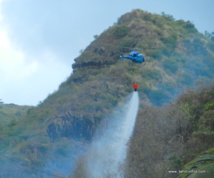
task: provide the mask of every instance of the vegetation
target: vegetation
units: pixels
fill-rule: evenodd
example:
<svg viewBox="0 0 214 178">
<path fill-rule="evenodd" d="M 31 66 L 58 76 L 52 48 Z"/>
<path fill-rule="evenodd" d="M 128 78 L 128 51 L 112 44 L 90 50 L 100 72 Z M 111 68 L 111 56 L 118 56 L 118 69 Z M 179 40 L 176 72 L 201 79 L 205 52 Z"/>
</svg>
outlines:
<svg viewBox="0 0 214 178">
<path fill-rule="evenodd" d="M 214 40 L 214 32 L 210 33 L 210 32 L 205 31 L 205 36 L 206 36 L 212 40 L 213 42 Z"/>
<path fill-rule="evenodd" d="M 183 177 L 188 177 L 191 173 L 198 172 L 197 174 L 192 174 L 192 177 L 208 177 L 212 175 L 214 166 L 213 147 L 214 149 L 214 110 L 213 106 L 214 100 L 214 84 L 206 88 L 202 88 L 195 91 L 189 91 L 179 97 L 175 103 L 164 107 L 147 107 L 140 110 L 134 134 L 130 146 L 129 155 L 127 159 L 127 177 L 133 176 L 134 177 L 140 177 L 140 175 L 144 175 L 146 177 L 178 177 L 179 173 Z M 204 171 L 203 174 L 199 174 L 199 171 Z M 201 155 L 197 157 L 200 153 Z"/>
<path fill-rule="evenodd" d="M 196 178 L 204 178 L 213 177 L 214 173 L 214 151 L 213 149 L 209 149 L 209 150 L 204 152 L 199 156 L 195 159 L 186 165 L 184 168 L 185 171 L 180 171 L 182 176 L 181 177 L 185 178 L 189 176 L 189 177 Z"/>
<path fill-rule="evenodd" d="M 84 148 L 91 140 L 97 127 L 105 116 L 116 106 L 118 102 L 132 92 L 131 83 L 139 82 L 140 108 L 137 124 L 133 138 L 130 144 L 130 153 L 128 159 L 127 175 L 139 175 L 143 172 L 146 177 L 156 177 L 160 175 L 174 177 L 166 171 L 174 169 L 180 169 L 200 153 L 211 148 L 213 135 L 212 118 L 213 99 L 210 90 L 206 92 L 206 97 L 200 92 L 191 92 L 179 98 L 176 104 L 165 107 L 161 107 L 172 101 L 186 89 L 195 87 L 197 83 L 210 83 L 214 73 L 214 41 L 199 33 L 191 22 L 180 20 L 176 21 L 171 15 L 162 14 L 162 15 L 153 14 L 137 9 L 120 17 L 116 23 L 99 35 L 95 35 L 95 39 L 75 60 L 72 73 L 65 82 L 60 85 L 58 90 L 50 95 L 36 107 L 30 108 L 18 121 L 14 116 L 9 116 L 11 122 L 4 122 L 5 128 L 0 130 L 0 154 L 7 155 L 26 166 L 20 166 L 19 171 L 24 169 L 25 177 L 36 175 L 42 176 L 41 170 L 51 170 L 55 173 L 67 172 L 59 166 L 64 164 L 69 165 L 67 169 L 68 174 L 79 152 L 84 152 Z M 119 61 L 120 51 L 128 53 L 127 47 L 141 48 L 140 52 L 144 53 L 147 61 L 142 65 L 132 63 L 127 60 Z M 6 165 L 6 160 L 0 160 L 1 165 Z M 13 111 L 8 112 L 14 115 Z"/>
<path fill-rule="evenodd" d="M 26 115 L 27 110 L 33 107 L 29 106 L 20 106 L 13 104 L 4 104 L 2 103 L 4 102 L 0 103 L 0 127 L 11 126 L 13 125 Z"/>
</svg>

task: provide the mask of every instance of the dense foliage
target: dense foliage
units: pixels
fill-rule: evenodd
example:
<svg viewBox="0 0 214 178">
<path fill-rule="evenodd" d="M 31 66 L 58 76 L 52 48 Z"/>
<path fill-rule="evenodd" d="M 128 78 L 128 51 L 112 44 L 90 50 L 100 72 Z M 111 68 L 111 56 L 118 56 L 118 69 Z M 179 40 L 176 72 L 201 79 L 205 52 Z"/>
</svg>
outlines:
<svg viewBox="0 0 214 178">
<path fill-rule="evenodd" d="M 197 177 L 208 177 L 212 175 L 214 166 L 214 152 L 213 154 L 214 143 L 214 85 L 204 88 L 202 88 L 195 91 L 189 91 L 179 97 L 176 103 L 163 107 L 149 107 L 143 108 L 139 114 L 134 134 L 130 146 L 129 155 L 127 159 L 127 177 L 141 177 L 142 174 L 146 177 L 178 177 L 180 173 L 184 178 L 190 175 L 192 170 L 199 171 L 203 171 L 203 174 L 197 173 Z M 205 152 L 198 158 L 196 158 L 201 152 Z M 189 162 L 195 158 L 196 160 Z"/>
</svg>

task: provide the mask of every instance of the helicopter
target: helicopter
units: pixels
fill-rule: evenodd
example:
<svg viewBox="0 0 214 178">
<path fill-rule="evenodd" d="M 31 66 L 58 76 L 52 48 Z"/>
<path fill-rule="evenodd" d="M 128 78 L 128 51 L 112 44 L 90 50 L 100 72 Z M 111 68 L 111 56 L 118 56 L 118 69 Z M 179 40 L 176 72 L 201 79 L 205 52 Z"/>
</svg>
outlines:
<svg viewBox="0 0 214 178">
<path fill-rule="evenodd" d="M 145 60 L 144 55 L 139 53 L 138 51 L 133 51 L 128 55 L 123 55 L 121 52 L 120 58 L 121 60 L 125 58 L 130 60 L 135 63 L 143 63 Z"/>
<path fill-rule="evenodd" d="M 131 62 L 140 64 L 146 61 L 146 59 L 142 53 L 140 52 L 144 49 L 140 48 L 128 47 L 112 46 L 117 49 L 115 50 L 120 52 L 120 60 L 122 61 L 123 59 L 127 59 L 131 60 Z M 105 51 L 105 47 L 100 47 L 102 48 L 95 48 L 94 52 L 101 54 L 99 53 L 104 53 Z M 111 46 L 110 46 L 111 48 L 113 47 Z M 129 53 L 129 55 L 126 54 Z M 126 53 L 125 55 L 123 54 Z M 113 53 L 114 55 L 114 52 Z"/>
<path fill-rule="evenodd" d="M 143 49 L 139 48 L 125 47 L 121 47 L 120 52 L 120 60 L 123 60 L 125 58 L 130 60 L 134 63 L 141 63 L 145 62 L 145 58 L 144 55 L 139 52 L 139 51 L 143 51 L 141 50 Z M 123 52 L 130 52 L 129 55 L 124 55 Z"/>
</svg>

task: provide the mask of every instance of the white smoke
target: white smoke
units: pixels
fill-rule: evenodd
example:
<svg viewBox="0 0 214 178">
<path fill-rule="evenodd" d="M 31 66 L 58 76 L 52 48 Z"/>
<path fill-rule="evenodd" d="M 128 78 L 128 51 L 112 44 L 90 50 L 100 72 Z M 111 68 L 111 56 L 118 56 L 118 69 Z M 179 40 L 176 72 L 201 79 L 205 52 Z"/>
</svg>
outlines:
<svg viewBox="0 0 214 178">
<path fill-rule="evenodd" d="M 123 171 L 122 167 L 126 157 L 127 151 L 127 143 L 132 134 L 133 129 L 135 124 L 135 120 L 137 115 L 139 102 L 138 93 L 134 92 L 129 98 L 125 105 L 120 106 L 112 113 L 111 117 L 106 119 L 105 127 L 99 130 L 96 135 L 95 138 L 90 147 L 86 157 L 86 173 L 88 177 L 98 178 L 103 177 L 101 178 L 108 177 L 123 177 Z"/>
</svg>

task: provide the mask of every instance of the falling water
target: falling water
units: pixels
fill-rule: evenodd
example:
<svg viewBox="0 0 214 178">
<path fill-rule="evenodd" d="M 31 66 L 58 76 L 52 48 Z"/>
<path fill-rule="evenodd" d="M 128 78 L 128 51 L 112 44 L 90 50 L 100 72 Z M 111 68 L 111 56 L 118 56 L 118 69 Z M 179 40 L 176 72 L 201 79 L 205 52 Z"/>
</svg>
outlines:
<svg viewBox="0 0 214 178">
<path fill-rule="evenodd" d="M 123 177 L 123 171 L 122 167 L 126 157 L 127 151 L 127 143 L 132 134 L 133 129 L 135 124 L 135 120 L 137 115 L 138 110 L 138 106 L 139 100 L 137 92 L 133 92 L 129 97 L 128 101 L 124 102 L 126 103 L 121 106 L 117 106 L 119 107 L 112 113 L 110 117 L 106 119 L 105 127 L 99 130 L 96 135 L 94 140 L 87 154 L 86 159 L 86 168 L 85 166 L 87 177 L 99 178 L 112 177 L 119 177 L 117 178 Z"/>
</svg>

